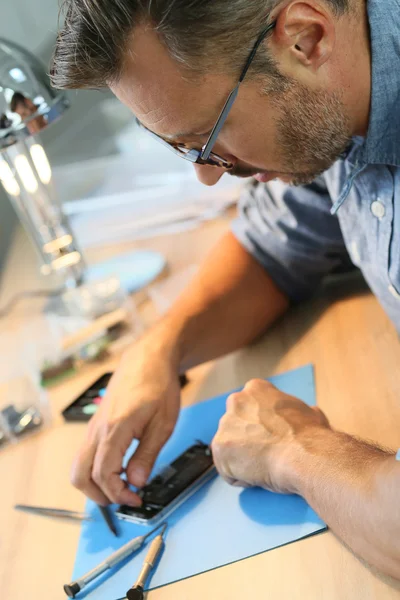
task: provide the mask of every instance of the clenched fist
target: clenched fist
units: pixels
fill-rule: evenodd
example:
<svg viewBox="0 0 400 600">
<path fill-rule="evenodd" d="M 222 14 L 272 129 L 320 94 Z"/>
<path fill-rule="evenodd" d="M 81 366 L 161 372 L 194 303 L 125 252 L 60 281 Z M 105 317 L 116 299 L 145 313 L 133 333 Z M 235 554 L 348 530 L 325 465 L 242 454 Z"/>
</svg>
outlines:
<svg viewBox="0 0 400 600">
<path fill-rule="evenodd" d="M 301 401 L 280 391 L 270 383 L 263 380 L 252 380 L 244 387 L 243 391 L 230 395 L 227 401 L 227 410 L 220 422 L 218 431 L 212 443 L 212 450 L 215 464 L 221 476 L 231 484 L 243 487 L 257 486 L 280 493 L 297 493 L 296 476 L 296 462 L 301 459 L 302 448 L 312 443 L 313 436 L 318 429 L 329 429 L 329 424 L 324 414 L 318 408 L 311 408 Z"/>
</svg>

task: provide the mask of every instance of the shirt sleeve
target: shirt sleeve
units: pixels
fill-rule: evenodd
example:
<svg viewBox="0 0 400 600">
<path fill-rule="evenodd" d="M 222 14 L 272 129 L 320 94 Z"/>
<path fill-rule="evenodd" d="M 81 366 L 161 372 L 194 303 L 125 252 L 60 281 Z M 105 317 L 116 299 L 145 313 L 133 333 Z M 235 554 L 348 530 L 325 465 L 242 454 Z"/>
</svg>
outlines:
<svg viewBox="0 0 400 600">
<path fill-rule="evenodd" d="M 338 219 L 330 213 L 332 203 L 323 178 L 319 177 L 311 185 L 296 187 L 288 186 L 279 181 L 274 181 L 267 184 L 253 182 L 244 191 L 239 201 L 239 217 L 233 222 L 232 231 L 238 240 L 266 270 L 275 283 L 288 297 L 293 302 L 298 302 L 313 294 L 324 276 L 334 272 L 350 270 L 353 266 L 345 246 Z"/>
</svg>

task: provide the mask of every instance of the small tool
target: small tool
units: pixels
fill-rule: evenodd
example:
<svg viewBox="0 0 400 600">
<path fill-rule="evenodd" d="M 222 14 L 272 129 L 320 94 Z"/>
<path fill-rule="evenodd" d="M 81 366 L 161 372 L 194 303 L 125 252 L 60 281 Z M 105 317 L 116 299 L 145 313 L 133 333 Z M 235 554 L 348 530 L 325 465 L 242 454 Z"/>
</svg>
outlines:
<svg viewBox="0 0 400 600">
<path fill-rule="evenodd" d="M 165 523 L 160 533 L 152 542 L 143 564 L 141 571 L 137 580 L 133 587 L 127 592 L 126 596 L 127 600 L 143 600 L 144 596 L 144 588 L 150 574 L 155 565 L 160 554 L 164 546 L 164 534 L 167 527 L 167 523 Z"/>
<path fill-rule="evenodd" d="M 29 431 L 40 427 L 43 423 L 43 419 L 40 413 L 36 407 L 30 406 L 21 412 L 17 410 L 14 405 L 9 405 L 1 411 L 2 413 L 2 417 L 6 422 L 11 433 L 16 436 L 19 436 Z"/>
<path fill-rule="evenodd" d="M 100 505 L 98 505 L 98 507 L 110 531 L 117 537 L 118 537 L 118 532 L 112 518 L 111 513 L 108 507 L 104 507 Z"/>
<path fill-rule="evenodd" d="M 68 597 L 73 598 L 91 582 L 105 572 L 114 567 L 143 546 L 149 537 L 162 526 L 167 526 L 163 523 L 145 535 L 139 536 L 133 539 L 111 555 L 96 567 L 72 583 L 64 585 L 64 590 Z"/>
<path fill-rule="evenodd" d="M 3 443 L 4 445 L 8 439 L 5 432 L 1 427 L 1 424 L 0 426 L 0 447 Z"/>
<path fill-rule="evenodd" d="M 71 520 L 80 521 L 93 521 L 93 519 L 90 515 L 83 513 L 74 511 L 52 508 L 41 507 L 25 505 L 16 505 L 13 507 L 17 510 L 24 512 L 41 516 Z"/>
</svg>

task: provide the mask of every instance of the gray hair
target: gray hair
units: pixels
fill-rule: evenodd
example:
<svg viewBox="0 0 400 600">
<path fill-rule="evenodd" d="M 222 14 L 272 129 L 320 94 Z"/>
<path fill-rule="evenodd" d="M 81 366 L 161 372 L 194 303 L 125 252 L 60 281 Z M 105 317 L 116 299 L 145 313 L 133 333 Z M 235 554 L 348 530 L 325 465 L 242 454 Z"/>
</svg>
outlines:
<svg viewBox="0 0 400 600">
<path fill-rule="evenodd" d="M 136 26 L 146 22 L 152 24 L 172 58 L 194 75 L 210 72 L 237 73 L 243 65 L 260 32 L 268 23 L 269 12 L 280 0 L 64 0 L 63 11 L 65 17 L 63 26 L 59 33 L 52 63 L 51 78 L 53 86 L 60 89 L 103 88 L 118 80 L 122 70 L 124 56 L 130 38 Z M 273 61 L 264 50 L 257 54 L 251 69 L 252 76 L 267 74 L 279 78 L 279 73 Z M 324 0 L 336 15 L 342 15 L 348 7 L 349 0 Z"/>
</svg>

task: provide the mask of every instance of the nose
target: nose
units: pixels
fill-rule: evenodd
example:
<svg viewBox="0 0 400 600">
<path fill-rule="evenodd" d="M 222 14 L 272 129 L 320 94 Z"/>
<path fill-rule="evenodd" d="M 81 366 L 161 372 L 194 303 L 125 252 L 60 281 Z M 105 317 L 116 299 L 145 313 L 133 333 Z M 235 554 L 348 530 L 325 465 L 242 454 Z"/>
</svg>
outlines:
<svg viewBox="0 0 400 600">
<path fill-rule="evenodd" d="M 212 186 L 216 184 L 220 179 L 225 172 L 225 169 L 208 165 L 203 165 L 195 164 L 194 166 L 198 180 L 202 183 L 208 186 Z"/>
</svg>

